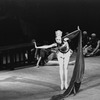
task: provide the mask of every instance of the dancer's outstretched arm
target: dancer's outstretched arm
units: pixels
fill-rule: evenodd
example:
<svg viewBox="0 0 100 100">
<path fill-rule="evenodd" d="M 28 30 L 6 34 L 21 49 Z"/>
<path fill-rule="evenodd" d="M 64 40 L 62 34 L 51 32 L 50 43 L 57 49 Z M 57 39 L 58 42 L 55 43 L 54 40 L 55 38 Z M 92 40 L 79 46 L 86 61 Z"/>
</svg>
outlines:
<svg viewBox="0 0 100 100">
<path fill-rule="evenodd" d="M 51 48 L 57 46 L 57 45 L 58 44 L 54 43 L 50 45 L 37 46 L 36 43 L 37 42 L 34 42 L 35 46 L 35 48 L 40 49 L 46 49 Z"/>
</svg>

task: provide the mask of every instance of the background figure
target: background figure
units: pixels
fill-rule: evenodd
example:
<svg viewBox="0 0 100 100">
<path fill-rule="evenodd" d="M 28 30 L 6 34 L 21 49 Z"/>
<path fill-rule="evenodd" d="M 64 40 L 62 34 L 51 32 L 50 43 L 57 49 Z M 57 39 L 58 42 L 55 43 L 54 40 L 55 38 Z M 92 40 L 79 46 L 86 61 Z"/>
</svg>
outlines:
<svg viewBox="0 0 100 100">
<path fill-rule="evenodd" d="M 36 54 L 35 54 L 37 61 L 36 65 L 39 69 L 39 66 L 42 66 L 45 65 L 50 59 L 47 57 L 51 55 L 51 49 L 36 49 Z M 46 41 L 42 42 L 45 44 L 48 44 L 48 42 Z"/>
<path fill-rule="evenodd" d="M 89 37 L 87 31 L 83 31 L 82 36 L 82 45 L 83 47 L 88 43 L 89 39 Z"/>
<path fill-rule="evenodd" d="M 36 53 L 37 59 L 36 67 L 37 65 L 38 69 L 41 64 L 42 66 L 46 64 L 48 61 L 48 57 L 50 53 L 50 50 L 46 49 L 40 49 L 38 50 L 37 51 L 37 55 Z"/>
<path fill-rule="evenodd" d="M 70 57 L 72 53 L 71 49 L 70 51 L 68 40 L 70 40 L 68 38 L 64 38 L 64 40 L 62 40 L 62 31 L 58 30 L 55 32 L 56 38 L 55 37 L 56 43 L 54 43 L 50 45 L 39 46 L 37 47 L 35 42 L 35 47 L 39 49 L 44 49 L 53 48 L 53 51 L 54 49 L 57 55 L 57 57 L 59 64 L 59 70 L 61 85 L 61 90 L 65 89 L 63 88 L 67 89 L 68 87 L 68 78 L 67 80 L 68 76 L 68 65 Z"/>
<path fill-rule="evenodd" d="M 100 40 L 98 39 L 97 38 L 95 33 L 93 33 L 92 32 L 91 37 L 88 43 L 86 43 L 88 44 L 84 46 L 84 55 L 87 56 L 95 56 L 99 54 L 100 54 Z"/>
</svg>

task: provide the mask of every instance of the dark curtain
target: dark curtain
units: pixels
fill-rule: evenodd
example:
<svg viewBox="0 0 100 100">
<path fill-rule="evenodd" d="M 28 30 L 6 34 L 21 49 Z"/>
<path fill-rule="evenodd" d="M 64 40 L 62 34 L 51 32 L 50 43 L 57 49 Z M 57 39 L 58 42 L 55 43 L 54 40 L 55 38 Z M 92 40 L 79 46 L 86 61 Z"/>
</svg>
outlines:
<svg viewBox="0 0 100 100">
<path fill-rule="evenodd" d="M 23 32 L 23 34 L 25 38 L 26 42 L 32 39 L 33 37 L 32 25 L 28 22 L 23 20 L 24 19 L 19 18 L 20 25 Z"/>
</svg>

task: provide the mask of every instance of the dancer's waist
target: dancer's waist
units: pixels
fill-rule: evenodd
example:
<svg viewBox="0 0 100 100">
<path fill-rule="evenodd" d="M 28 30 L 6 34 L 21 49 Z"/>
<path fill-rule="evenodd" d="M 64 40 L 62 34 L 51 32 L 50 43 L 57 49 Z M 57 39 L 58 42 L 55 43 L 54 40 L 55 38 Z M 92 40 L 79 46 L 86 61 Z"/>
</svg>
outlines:
<svg viewBox="0 0 100 100">
<path fill-rule="evenodd" d="M 69 49 L 64 51 L 62 50 L 57 50 L 62 53 L 66 53 L 71 49 Z"/>
</svg>

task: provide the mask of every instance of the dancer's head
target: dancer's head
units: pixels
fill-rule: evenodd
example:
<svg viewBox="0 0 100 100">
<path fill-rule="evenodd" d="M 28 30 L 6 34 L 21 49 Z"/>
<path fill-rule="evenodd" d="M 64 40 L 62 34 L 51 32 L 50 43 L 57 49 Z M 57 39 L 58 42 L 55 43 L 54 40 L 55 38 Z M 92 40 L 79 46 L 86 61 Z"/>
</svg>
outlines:
<svg viewBox="0 0 100 100">
<path fill-rule="evenodd" d="M 87 35 L 87 31 L 83 31 L 83 35 Z"/>
<path fill-rule="evenodd" d="M 32 43 L 36 42 L 35 39 L 32 39 L 31 43 L 32 41 Z"/>
<path fill-rule="evenodd" d="M 55 30 L 55 35 L 56 35 L 55 39 L 57 43 L 62 43 L 62 31 L 61 30 L 57 30 L 56 32 Z"/>
<path fill-rule="evenodd" d="M 91 39 L 96 39 L 96 34 L 94 33 L 91 34 Z"/>
<path fill-rule="evenodd" d="M 97 34 L 93 33 L 92 32 L 91 37 L 96 37 L 96 35 Z"/>
</svg>

